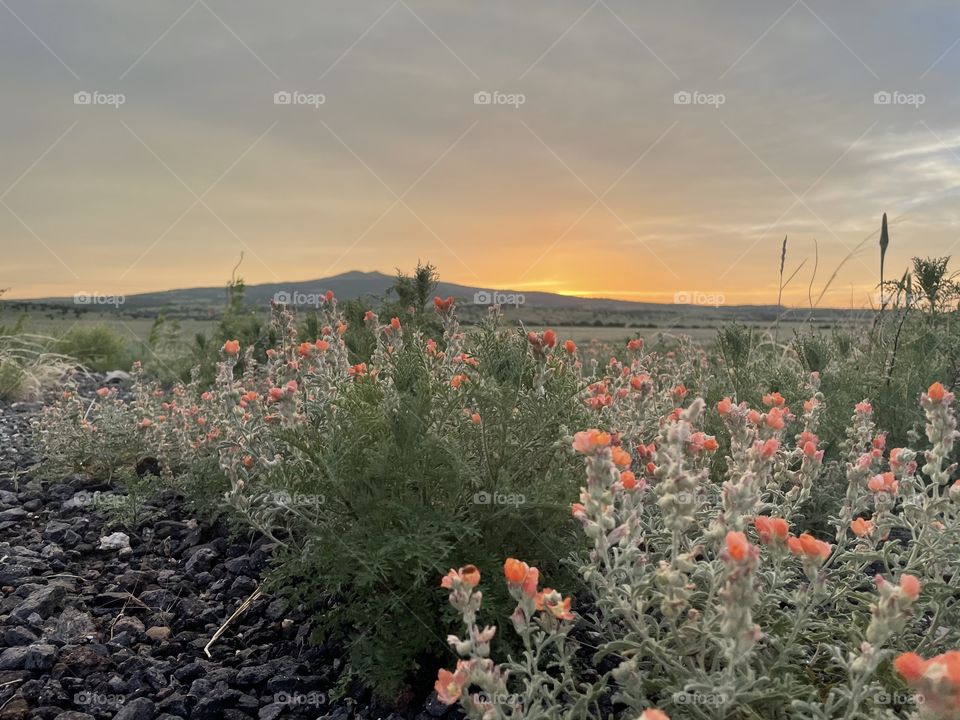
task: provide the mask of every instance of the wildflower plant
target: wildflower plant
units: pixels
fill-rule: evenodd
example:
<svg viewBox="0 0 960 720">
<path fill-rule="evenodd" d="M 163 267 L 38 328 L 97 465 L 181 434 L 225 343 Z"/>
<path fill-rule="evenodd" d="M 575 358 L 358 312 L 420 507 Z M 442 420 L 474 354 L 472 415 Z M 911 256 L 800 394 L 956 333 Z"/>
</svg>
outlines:
<svg viewBox="0 0 960 720">
<path fill-rule="evenodd" d="M 352 674 L 390 700 L 429 674 L 439 698 L 478 718 L 811 718 L 956 717 L 955 653 L 960 646 L 956 582 L 960 536 L 960 486 L 955 478 L 955 397 L 937 382 L 919 397 L 927 442 L 893 442 L 878 421 L 880 404 L 848 389 L 844 406 L 829 392 L 833 369 L 810 370 L 794 357 L 783 361 L 774 387 L 759 388 L 741 368 L 731 368 L 732 340 L 714 360 L 687 342 L 654 351 L 636 338 L 602 364 L 591 362 L 587 350 L 549 330 L 527 333 L 504 328 L 495 307 L 480 327 L 464 330 L 453 298 L 436 298 L 430 322 L 398 312 L 345 312 L 329 294 L 310 323 L 298 325 L 288 307 L 273 306 L 268 348 L 230 336 L 218 347 L 215 371 L 162 387 L 135 370 L 132 401 L 105 387 L 89 399 L 67 390 L 38 423 L 48 465 L 119 477 L 146 459 L 156 460 L 162 481 L 195 498 L 207 483 L 234 519 L 269 536 L 277 546 L 271 586 L 314 608 L 317 638 L 345 638 Z M 438 617 L 463 624 L 455 636 L 436 632 Z M 822 502 L 835 485 L 842 489 L 835 505 Z M 840 433 L 830 424 L 843 415 L 848 427 Z"/>
<path fill-rule="evenodd" d="M 815 435 L 817 409 L 823 401 L 814 379 L 802 418 L 791 415 L 780 398 L 769 398 L 766 412 L 724 399 L 717 408 L 730 432 L 729 474 L 720 492 L 709 491 L 698 430 L 705 408 L 699 398 L 665 420 L 655 441 L 654 473 L 645 484 L 635 483 L 629 437 L 598 429 L 578 432 L 571 448 L 584 457 L 586 482 L 572 511 L 593 547 L 578 563 L 588 591 L 564 611 L 562 624 L 530 599 L 540 578 L 522 563 L 508 559 L 504 573 L 519 602 L 512 621 L 538 665 L 512 658 L 492 667 L 486 653 L 480 666 L 469 645 L 457 645 L 467 659 L 449 678 L 457 692 L 439 695 L 447 702 L 459 701 L 469 717 L 617 717 L 956 718 L 960 712 L 960 658 L 956 591 L 959 483 L 945 492 L 956 431 L 953 395 L 937 383 L 921 396 L 931 448 L 922 452 L 900 447 L 889 452 L 872 422 L 870 403 L 863 401 L 855 408 L 844 465 L 850 488 L 845 504 L 831 521 L 837 533 L 828 539 L 792 530 L 791 521 L 804 497 L 815 492 L 824 470 Z M 488 685 L 493 677 L 509 702 L 476 703 L 475 691 Z M 478 627 L 481 595 L 474 590 L 467 626 Z M 523 623 L 538 606 L 541 636 L 531 635 Z"/>
</svg>

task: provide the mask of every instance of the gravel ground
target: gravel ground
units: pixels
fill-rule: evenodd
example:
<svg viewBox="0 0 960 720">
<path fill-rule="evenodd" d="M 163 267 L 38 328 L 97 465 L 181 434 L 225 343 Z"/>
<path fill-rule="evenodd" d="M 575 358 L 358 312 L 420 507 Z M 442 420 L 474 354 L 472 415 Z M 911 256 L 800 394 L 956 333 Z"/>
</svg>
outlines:
<svg viewBox="0 0 960 720">
<path fill-rule="evenodd" d="M 31 446 L 30 423 L 40 404 L 0 402 L 0 707 L 0 719 L 121 720 L 328 718 L 339 720 L 385 718 L 427 720 L 447 715 L 447 709 L 432 695 L 421 705 L 399 710 L 377 706 L 359 688 L 336 701 L 328 697 L 343 668 L 338 643 L 310 644 L 310 621 L 301 608 L 290 608 L 283 599 L 260 595 L 229 627 L 205 656 L 204 649 L 218 628 L 255 592 L 270 557 L 270 544 L 258 536 L 230 540 L 221 529 L 191 515 L 180 499 L 170 494 L 157 501 L 158 518 L 135 528 L 117 528 L 105 508 L 114 489 L 85 475 L 76 475 L 42 485 L 28 470 L 37 460 Z M 81 392 L 91 392 L 104 382 L 101 375 L 81 379 Z"/>
</svg>

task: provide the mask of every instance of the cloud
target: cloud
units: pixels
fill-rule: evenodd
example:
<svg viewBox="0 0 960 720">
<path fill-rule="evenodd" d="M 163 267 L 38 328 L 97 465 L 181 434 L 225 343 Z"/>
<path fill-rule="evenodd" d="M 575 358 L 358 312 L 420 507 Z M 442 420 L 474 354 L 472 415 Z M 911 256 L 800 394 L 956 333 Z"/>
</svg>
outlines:
<svg viewBox="0 0 960 720">
<path fill-rule="evenodd" d="M 16 182 L 0 207 L 0 228 L 9 260 L 0 270 L 0 283 L 15 295 L 68 294 L 79 284 L 125 291 L 220 283 L 243 249 L 248 282 L 303 278 L 355 268 L 391 270 L 427 258 L 439 264 L 445 279 L 489 285 L 519 281 L 581 292 L 606 287 L 625 296 L 664 297 L 682 287 L 716 287 L 734 301 L 758 296 L 757 278 L 775 271 L 782 236 L 791 236 L 791 261 L 812 260 L 813 239 L 819 243 L 821 268 L 835 266 L 878 225 L 882 211 L 896 218 L 890 265 L 905 264 L 911 254 L 947 253 L 954 240 L 957 217 L 953 207 L 960 176 L 960 125 L 953 79 L 960 63 L 948 3 L 920 2 L 905 8 L 858 0 L 848 3 L 731 1 L 640 5 L 622 0 L 463 4 L 409 0 L 261 3 L 186 0 L 135 8 L 119 0 L 60 6 L 10 0 L 0 28 L 0 92 L 13 111 L 0 118 L 0 193 Z M 849 286 L 875 283 L 872 255 L 847 263 L 837 280 L 836 302 L 846 305 Z M 121 107 L 74 105 L 75 91 L 123 93 Z M 877 105 L 875 92 L 923 94 L 923 105 Z M 323 95 L 323 104 L 275 105 L 278 90 Z M 483 91 L 523 97 L 523 103 L 476 105 L 474 94 Z"/>
</svg>

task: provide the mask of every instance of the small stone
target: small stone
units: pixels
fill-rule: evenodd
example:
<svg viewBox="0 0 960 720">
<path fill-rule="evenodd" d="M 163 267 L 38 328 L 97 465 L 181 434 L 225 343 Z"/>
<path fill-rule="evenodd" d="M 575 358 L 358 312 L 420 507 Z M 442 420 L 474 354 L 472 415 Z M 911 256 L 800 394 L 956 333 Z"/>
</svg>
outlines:
<svg viewBox="0 0 960 720">
<path fill-rule="evenodd" d="M 28 647 L 19 646 L 7 648 L 0 655 L 0 670 L 15 670 L 24 669 L 27 657 L 29 651 Z"/>
<path fill-rule="evenodd" d="M 24 669 L 31 670 L 46 670 L 52 668 L 56 659 L 57 653 L 56 648 L 52 645 L 44 644 L 28 646 Z"/>
<path fill-rule="evenodd" d="M 28 595 L 15 611 L 17 617 L 26 618 L 35 613 L 44 619 L 50 616 L 62 603 L 66 593 L 64 587 L 57 585 L 52 585 L 39 588 Z"/>
<path fill-rule="evenodd" d="M 126 632 L 133 635 L 137 635 L 144 632 L 145 628 L 144 623 L 136 617 L 128 616 L 122 616 L 113 624 L 114 635 Z"/>
<path fill-rule="evenodd" d="M 146 698 L 138 698 L 124 704 L 120 711 L 115 715 L 113 720 L 154 720 L 156 713 L 156 707 L 153 701 Z"/>
<path fill-rule="evenodd" d="M 30 716 L 30 707 L 26 700 L 20 696 L 14 695 L 5 705 L 0 712 L 0 720 L 27 720 Z"/>
<path fill-rule="evenodd" d="M 146 632 L 147 637 L 156 642 L 161 642 L 167 640 L 171 635 L 171 631 L 170 627 L 160 626 L 149 628 Z"/>
<path fill-rule="evenodd" d="M 9 647 L 23 646 L 30 645 L 38 641 L 39 637 L 26 627 L 18 626 L 14 626 L 6 629 L 3 634 L 3 641 Z"/>
<path fill-rule="evenodd" d="M 127 534 L 120 532 L 116 532 L 107 536 L 100 538 L 99 550 L 121 550 L 130 549 L 130 539 Z"/>
</svg>

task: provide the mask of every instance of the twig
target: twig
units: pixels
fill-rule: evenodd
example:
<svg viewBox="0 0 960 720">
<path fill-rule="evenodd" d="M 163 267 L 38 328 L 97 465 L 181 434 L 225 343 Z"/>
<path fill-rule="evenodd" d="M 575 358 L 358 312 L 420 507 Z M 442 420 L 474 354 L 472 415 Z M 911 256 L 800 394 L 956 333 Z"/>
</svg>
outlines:
<svg viewBox="0 0 960 720">
<path fill-rule="evenodd" d="M 213 644 L 226 630 L 232 622 L 248 608 L 253 601 L 260 597 L 262 593 L 259 586 L 251 596 L 246 599 L 237 609 L 218 629 L 204 648 L 204 652 L 208 658 L 213 659 L 209 649 Z"/>
</svg>

